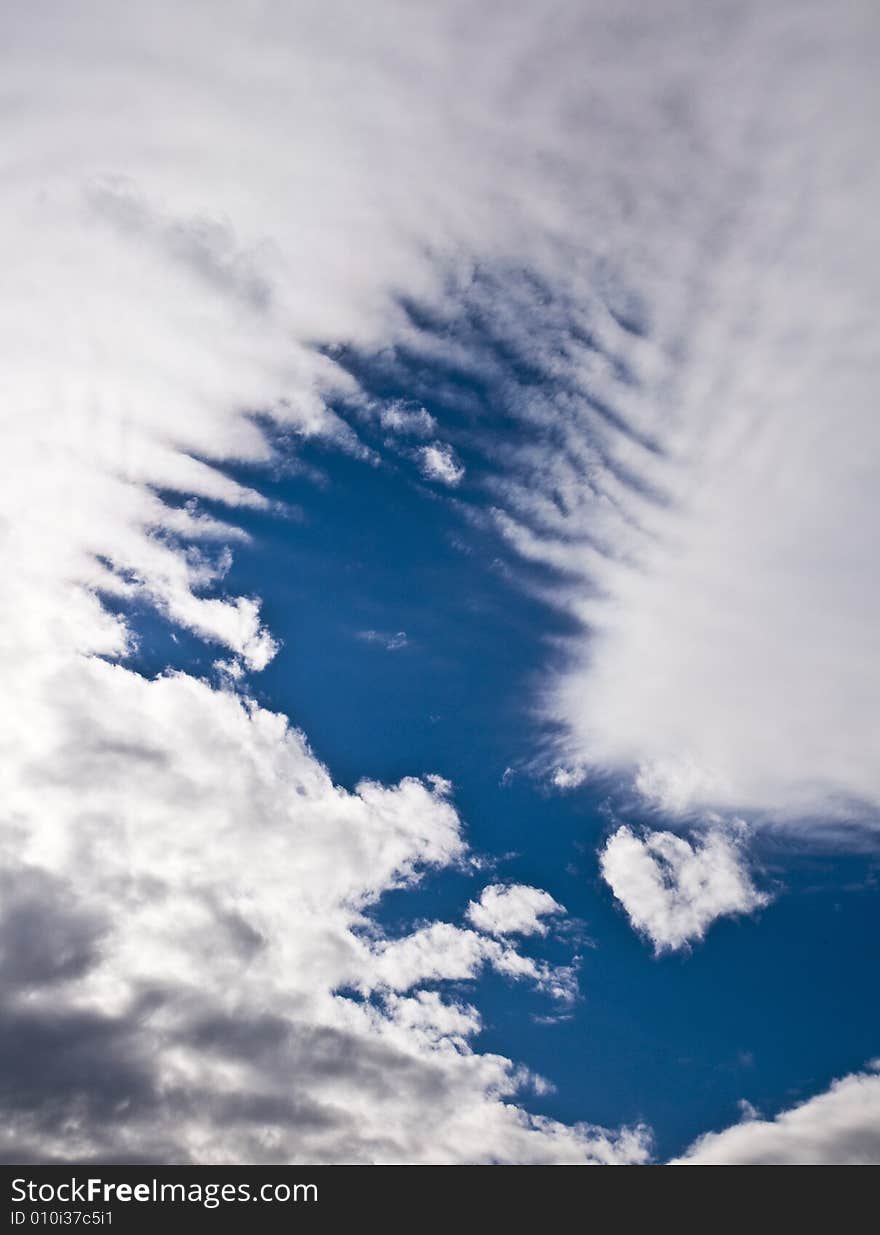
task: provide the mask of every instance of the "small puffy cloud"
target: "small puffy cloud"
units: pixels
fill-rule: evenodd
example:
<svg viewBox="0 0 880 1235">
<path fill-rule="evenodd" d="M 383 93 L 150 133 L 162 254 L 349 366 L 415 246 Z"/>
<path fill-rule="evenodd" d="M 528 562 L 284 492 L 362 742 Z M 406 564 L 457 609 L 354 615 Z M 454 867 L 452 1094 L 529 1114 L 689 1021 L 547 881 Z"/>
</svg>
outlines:
<svg viewBox="0 0 880 1235">
<path fill-rule="evenodd" d="M 422 472 L 426 479 L 438 482 L 453 487 L 459 484 L 465 473 L 464 467 L 458 460 L 451 446 L 436 442 L 422 448 L 418 453 Z"/>
<path fill-rule="evenodd" d="M 478 930 L 496 936 L 516 935 L 546 935 L 549 926 L 540 919 L 547 916 L 565 913 L 565 909 L 546 891 L 523 884 L 504 885 L 494 884 L 484 888 L 479 900 L 470 902 L 467 912 L 468 919 Z"/>
<path fill-rule="evenodd" d="M 556 999 L 569 1003 L 578 996 L 574 966 L 552 966 L 523 955 L 507 944 L 449 923 L 435 922 L 398 940 L 383 941 L 373 951 L 371 960 L 364 958 L 360 972 L 359 989 L 364 993 L 409 990 L 424 982 L 473 980 L 486 967 L 515 980 L 527 980 Z M 533 929 L 519 929 L 519 933 L 544 933 L 546 929 L 532 917 Z"/>
<path fill-rule="evenodd" d="M 772 1121 L 755 1118 L 749 1105 L 748 1117 L 742 1122 L 718 1133 L 709 1133 L 698 1139 L 673 1165 L 874 1165 L 880 1162 L 880 1079 L 875 1066 L 870 1064 L 872 1071 L 852 1074 L 834 1082 L 827 1091 L 779 1114 Z"/>
<path fill-rule="evenodd" d="M 748 913 L 768 903 L 769 897 L 755 889 L 747 872 L 738 837 L 733 831 L 717 829 L 691 842 L 669 832 L 647 833 L 642 839 L 628 826 L 621 826 L 609 839 L 600 854 L 601 874 L 627 913 L 634 928 L 652 941 L 656 953 L 682 949 L 694 940 L 702 939 L 711 923 L 720 917 Z"/>
</svg>

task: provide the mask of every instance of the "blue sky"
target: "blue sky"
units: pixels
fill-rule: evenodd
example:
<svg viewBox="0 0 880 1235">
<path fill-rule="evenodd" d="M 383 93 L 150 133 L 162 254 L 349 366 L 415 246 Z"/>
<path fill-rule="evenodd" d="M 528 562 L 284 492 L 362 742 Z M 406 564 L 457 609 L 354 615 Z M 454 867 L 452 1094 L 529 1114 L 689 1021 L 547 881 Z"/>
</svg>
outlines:
<svg viewBox="0 0 880 1235">
<path fill-rule="evenodd" d="M 530 767 L 536 742 L 536 694 L 566 620 L 517 586 L 517 565 L 497 539 L 463 518 L 451 501 L 408 469 L 334 457 L 319 448 L 296 454 L 309 471 L 261 479 L 261 489 L 293 514 L 264 513 L 241 520 L 254 542 L 238 551 L 226 585 L 231 591 L 266 595 L 265 617 L 284 645 L 253 690 L 262 705 L 289 714 L 340 783 L 352 788 L 366 773 L 390 783 L 409 772 L 438 772 L 452 781 L 470 845 L 498 879 L 546 888 L 566 906 L 575 928 L 539 949 L 560 964 L 579 953 L 581 997 L 569 1009 L 493 975 L 459 991 L 478 1004 L 486 1024 L 475 1045 L 520 1060 L 552 1082 L 556 1092 L 524 1098 L 527 1107 L 570 1123 L 588 1116 L 602 1124 L 648 1122 L 660 1160 L 680 1153 L 702 1133 L 737 1122 L 742 1098 L 769 1116 L 826 1088 L 834 1077 L 857 1071 L 875 1050 L 880 997 L 871 976 L 878 962 L 877 855 L 870 843 L 851 851 L 824 840 L 793 846 L 789 836 L 755 838 L 750 855 L 774 902 L 753 919 L 718 921 L 706 942 L 683 954 L 657 958 L 632 929 L 599 875 L 596 852 L 618 818 L 651 827 L 657 820 L 633 807 L 612 781 L 561 793 Z M 419 889 L 388 893 L 374 913 L 394 936 L 422 921 L 459 916 L 475 894 L 481 876 L 467 870 L 428 876 Z M 138 661 L 147 673 L 194 659 L 208 671 L 211 649 L 169 646 L 169 629 L 151 620 L 136 623 L 142 639 Z M 407 645 L 394 649 L 360 636 L 371 629 L 389 638 L 404 630 Z"/>
<path fill-rule="evenodd" d="M 880 995 L 870 976 L 879 964 L 876 853 L 844 853 L 821 843 L 793 855 L 790 844 L 769 840 L 754 847 L 764 884 L 780 896 L 756 921 L 719 921 L 706 945 L 687 955 L 655 959 L 633 933 L 597 874 L 595 852 L 608 830 L 613 788 L 559 794 L 524 771 L 503 784 L 504 769 L 528 762 L 535 740 L 534 692 L 551 651 L 542 642 L 560 626 L 558 615 L 526 599 L 499 567 L 498 544 L 469 532 L 447 503 L 410 479 L 354 463 L 337 469 L 323 491 L 295 482 L 280 486 L 278 497 L 302 505 L 305 521 L 272 532 L 264 521 L 250 573 L 240 554 L 242 588 L 260 590 L 261 572 L 284 572 L 273 626 L 286 644 L 263 680 L 266 702 L 287 711 L 307 732 L 316 751 L 347 785 L 369 772 L 390 781 L 412 768 L 449 776 L 474 849 L 498 863 L 501 878 L 548 888 L 583 925 L 582 999 L 559 1025 L 535 1023 L 554 1009 L 496 979 L 476 996 L 489 1024 L 480 1045 L 524 1061 L 557 1085 L 558 1093 L 533 1105 L 568 1122 L 589 1114 L 603 1124 L 644 1118 L 655 1131 L 659 1156 L 679 1154 L 699 1133 L 734 1121 L 740 1097 L 769 1115 L 825 1087 L 833 1077 L 857 1070 L 874 1052 Z M 415 917 L 438 918 L 474 895 L 472 879 L 450 878 L 447 890 L 432 878 L 417 897 L 410 892 L 379 910 L 379 918 L 399 930 Z M 407 632 L 408 647 L 392 653 L 355 637 L 361 628 Z M 563 959 L 571 944 L 555 949 Z"/>
</svg>

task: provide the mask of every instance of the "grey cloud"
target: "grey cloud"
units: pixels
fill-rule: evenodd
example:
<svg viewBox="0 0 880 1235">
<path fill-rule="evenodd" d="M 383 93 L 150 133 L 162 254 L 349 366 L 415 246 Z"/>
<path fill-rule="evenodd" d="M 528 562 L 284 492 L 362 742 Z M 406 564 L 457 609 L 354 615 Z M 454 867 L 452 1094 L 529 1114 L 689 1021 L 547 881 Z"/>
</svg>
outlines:
<svg viewBox="0 0 880 1235">
<path fill-rule="evenodd" d="M 0 872 L 0 979 L 6 988 L 34 988 L 70 981 L 83 974 L 93 963 L 105 928 L 101 918 L 80 906 L 68 885 L 37 867 L 18 866 Z"/>
<path fill-rule="evenodd" d="M 0 1012 L 0 1045 L 4 1061 L 4 1078 L 0 1089 L 5 1127 L 0 1143 L 0 1156 L 6 1162 L 73 1160 L 100 1147 L 106 1152 L 114 1152 L 112 1128 L 133 1117 L 140 1123 L 146 1110 L 155 1111 L 160 1101 L 150 1065 L 139 1056 L 127 1023 L 98 1015 L 49 1009 L 26 1011 L 5 1007 Z"/>
</svg>

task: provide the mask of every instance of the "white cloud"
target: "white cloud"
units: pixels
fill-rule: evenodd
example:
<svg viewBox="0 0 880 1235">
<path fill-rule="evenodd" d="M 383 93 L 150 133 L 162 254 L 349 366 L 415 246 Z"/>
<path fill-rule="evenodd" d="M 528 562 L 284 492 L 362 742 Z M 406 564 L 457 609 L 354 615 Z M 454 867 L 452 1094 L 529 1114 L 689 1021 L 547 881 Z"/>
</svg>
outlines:
<svg viewBox="0 0 880 1235">
<path fill-rule="evenodd" d="M 849 1075 L 833 1083 L 829 1090 L 777 1115 L 772 1121 L 753 1118 L 720 1132 L 704 1135 L 674 1164 L 681 1165 L 876 1165 L 880 1160 L 880 1075 L 865 1072 Z"/>
<path fill-rule="evenodd" d="M 514 1102 L 527 1076 L 502 1057 L 476 1054 L 470 1045 L 480 1017 L 434 990 L 439 983 L 472 979 L 485 964 L 564 1000 L 574 995 L 574 976 L 453 923 L 438 923 L 392 941 L 372 924 L 368 912 L 387 888 L 409 886 L 425 871 L 459 861 L 466 851 L 444 779 L 386 787 L 364 781 L 353 794 L 336 787 L 287 719 L 181 673 L 148 681 L 117 663 L 44 649 L 40 656 L 3 658 L 12 710 L 4 711 L 2 789 L 7 808 L 0 853 L 7 883 L 0 886 L 0 964 L 4 979 L 0 1034 L 18 1060 L 4 1106 L 4 1154 L 55 1160 L 145 1157 L 167 1161 L 640 1161 L 648 1151 L 644 1132 L 612 1134 L 529 1117 Z M 97 634 L 101 610 L 89 609 Z"/>
<path fill-rule="evenodd" d="M 549 926 L 541 919 L 548 916 L 564 913 L 564 909 L 548 892 L 526 885 L 517 884 L 509 885 L 492 884 L 484 888 L 478 901 L 472 901 L 468 906 L 467 917 L 478 930 L 497 936 L 505 936 L 513 934 L 534 935 L 546 935 Z"/>
<path fill-rule="evenodd" d="M 109 2 L 79 10 L 48 0 L 37 17 L 20 9 L 3 13 L 4 81 L 19 104 L 0 217 L 4 271 L 5 405 L 39 421 L 52 448 L 44 473 L 75 479 L 80 450 L 143 498 L 143 483 L 254 501 L 211 466 L 220 458 L 265 459 L 269 447 L 241 407 L 263 410 L 298 434 L 326 433 L 359 448 L 324 396 L 358 390 L 315 340 L 379 353 L 402 341 L 410 351 L 509 383 L 504 407 L 528 432 L 520 448 L 487 433 L 507 535 L 522 553 L 564 568 L 571 584 L 553 592 L 586 626 L 549 709 L 570 734 L 555 763 L 627 772 L 663 808 L 850 817 L 880 802 L 874 717 L 880 693 L 872 530 L 876 523 L 878 265 L 871 231 L 879 194 L 872 125 L 877 29 L 870 4 L 851 4 L 840 21 L 819 3 L 742 4 L 736 11 L 686 2 L 561 4 L 548 24 L 526 3 L 484 8 L 453 1 L 421 11 L 393 0 L 337 14 L 334 3 L 275 6 L 155 4 L 121 24 Z M 184 600 L 180 578 L 163 578 L 161 603 L 205 633 L 236 628 L 242 654 L 261 664 L 269 653 L 250 610 Z M 443 328 L 464 301 L 476 304 L 493 348 L 454 340 Z M 455 487 L 462 467 L 448 446 L 433 440 L 417 460 L 432 479 Z M 424 431 L 423 410 L 391 405 L 379 413 L 394 431 Z M 400 300 L 428 304 L 439 328 L 417 328 Z M 558 385 L 521 385 L 509 355 Z M 14 431 L 9 451 L 20 477 L 33 467 Z"/>
<path fill-rule="evenodd" d="M 453 450 L 449 445 L 435 442 L 420 449 L 419 454 L 423 475 L 427 478 L 453 487 L 459 484 L 465 473 L 465 469 L 457 459 Z"/>
<path fill-rule="evenodd" d="M 668 832 L 651 832 L 640 838 L 628 826 L 621 826 L 609 839 L 600 854 L 600 865 L 603 877 L 627 913 L 634 928 L 652 941 L 656 952 L 679 950 L 704 937 L 707 928 L 719 917 L 750 913 L 768 903 L 770 897 L 754 889 L 736 835 L 729 830 L 713 830 L 692 842 Z"/>
<path fill-rule="evenodd" d="M 436 431 L 437 423 L 434 417 L 430 415 L 424 407 L 409 408 L 398 403 L 394 403 L 380 410 L 379 418 L 382 427 L 397 433 L 423 437 L 433 435 Z"/>
<path fill-rule="evenodd" d="M 586 768 L 580 767 L 567 768 L 563 767 L 556 767 L 552 773 L 551 782 L 555 787 L 563 791 L 577 788 L 584 784 L 588 775 Z"/>
<path fill-rule="evenodd" d="M 374 989 L 402 991 L 426 981 L 460 981 L 475 978 L 485 965 L 513 979 L 527 979 L 557 999 L 570 1002 L 578 992 L 573 967 L 553 967 L 523 956 L 513 948 L 472 931 L 444 923 L 434 923 L 398 940 L 384 941 L 373 951 L 373 964 L 365 966 L 360 988 L 366 993 Z M 512 926 L 507 930 L 493 933 L 545 933 L 538 922 L 538 930 Z M 482 930 L 487 928 L 469 913 L 470 920 Z"/>
</svg>

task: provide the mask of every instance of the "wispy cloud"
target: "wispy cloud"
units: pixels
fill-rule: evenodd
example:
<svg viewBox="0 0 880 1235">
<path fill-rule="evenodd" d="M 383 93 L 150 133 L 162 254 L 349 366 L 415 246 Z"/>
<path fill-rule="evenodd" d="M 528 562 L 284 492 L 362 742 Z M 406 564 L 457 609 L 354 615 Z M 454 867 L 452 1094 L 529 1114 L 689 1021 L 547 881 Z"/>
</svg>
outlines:
<svg viewBox="0 0 880 1235">
<path fill-rule="evenodd" d="M 730 30 L 731 45 L 677 89 L 693 144 L 678 146 L 656 129 L 668 166 L 627 164 L 640 229 L 638 260 L 616 228 L 602 234 L 620 264 L 613 276 L 594 266 L 574 304 L 553 310 L 528 302 L 507 320 L 508 342 L 520 358 L 557 379 L 554 393 L 511 381 L 509 405 L 548 436 L 546 443 L 523 445 L 498 481 L 498 528 L 522 556 L 559 572 L 553 595 L 584 627 L 548 700 L 548 712 L 568 730 L 556 761 L 625 774 L 649 802 L 674 815 L 715 808 L 801 823 L 877 819 L 880 789 L 876 712 L 880 701 L 879 590 L 872 562 L 880 510 L 877 484 L 880 272 L 871 233 L 880 193 L 864 99 L 877 97 L 870 65 L 878 29 L 854 6 L 843 23 L 827 23 L 812 9 L 795 30 L 777 4 Z M 645 140 L 660 114 L 635 122 Z"/>
<path fill-rule="evenodd" d="M 437 421 L 424 407 L 407 407 L 396 402 L 381 409 L 379 413 L 379 420 L 382 427 L 395 433 L 420 437 L 434 436 L 437 428 Z"/>
</svg>

